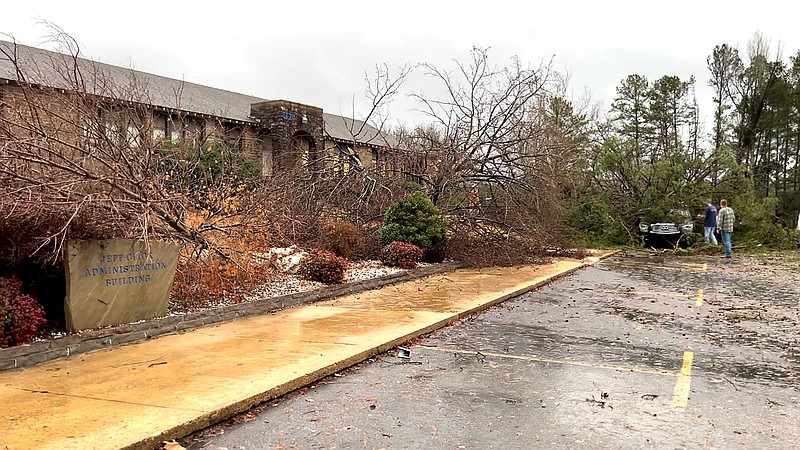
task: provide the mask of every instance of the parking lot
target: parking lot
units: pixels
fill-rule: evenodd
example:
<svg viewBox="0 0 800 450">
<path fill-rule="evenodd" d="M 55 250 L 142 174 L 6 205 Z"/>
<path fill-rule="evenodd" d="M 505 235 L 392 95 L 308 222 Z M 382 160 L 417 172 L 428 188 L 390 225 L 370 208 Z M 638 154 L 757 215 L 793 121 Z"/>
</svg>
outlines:
<svg viewBox="0 0 800 450">
<path fill-rule="evenodd" d="M 797 448 L 800 418 L 800 356 L 797 269 L 755 259 L 686 258 L 619 255 L 413 342 L 409 347 L 410 359 L 398 358 L 395 350 L 246 413 L 224 425 L 204 430 L 182 441 L 190 448 L 645 448 Z"/>
</svg>

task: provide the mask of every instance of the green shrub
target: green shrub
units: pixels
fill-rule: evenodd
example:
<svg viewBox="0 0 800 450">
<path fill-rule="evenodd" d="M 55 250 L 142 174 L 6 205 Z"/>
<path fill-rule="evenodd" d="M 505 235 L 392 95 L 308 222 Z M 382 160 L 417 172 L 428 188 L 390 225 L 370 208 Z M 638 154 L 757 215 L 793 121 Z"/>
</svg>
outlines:
<svg viewBox="0 0 800 450">
<path fill-rule="evenodd" d="M 44 310 L 35 299 L 21 291 L 21 281 L 15 277 L 0 277 L 0 347 L 4 347 L 24 344 L 30 341 L 46 323 Z"/>
<path fill-rule="evenodd" d="M 418 246 L 406 242 L 394 241 L 382 249 L 381 254 L 381 260 L 383 264 L 392 267 L 397 267 L 405 269 L 411 269 L 415 268 L 417 263 L 423 256 L 423 252 Z"/>
<path fill-rule="evenodd" d="M 348 268 L 348 264 L 347 260 L 330 251 L 318 249 L 312 249 L 308 253 L 302 260 L 297 273 L 303 278 L 328 284 L 341 283 L 344 281 L 344 275 Z"/>
<path fill-rule="evenodd" d="M 221 142 L 211 141 L 200 147 L 191 149 L 187 152 L 190 159 L 195 161 L 194 171 L 195 179 L 206 184 L 212 185 L 222 181 L 227 183 L 254 180 L 258 179 L 261 175 L 260 167 L 251 160 L 230 146 Z"/>
<path fill-rule="evenodd" d="M 631 243 L 631 233 L 622 225 L 622 221 L 615 217 L 615 212 L 608 199 L 599 194 L 588 192 L 580 203 L 575 203 L 568 213 L 567 222 L 571 232 L 571 237 L 575 240 L 590 245 L 608 245 L 617 246 Z"/>
<path fill-rule="evenodd" d="M 794 233 L 786 229 L 776 220 L 775 213 L 778 200 L 774 197 L 757 198 L 752 190 L 745 190 L 734 198 L 730 205 L 734 210 L 736 218 L 733 237 L 735 242 L 753 245 L 761 245 L 775 249 L 793 249 L 795 245 Z"/>
<path fill-rule="evenodd" d="M 348 260 L 353 260 L 364 252 L 365 244 L 365 239 L 359 228 L 355 224 L 342 220 L 335 220 L 325 224 L 322 228 L 319 239 L 319 244 L 320 248 L 330 251 Z"/>
<path fill-rule="evenodd" d="M 682 235 L 679 239 L 679 246 L 684 246 L 682 247 L 689 248 L 695 246 L 697 243 L 704 242 L 704 234 L 700 233 L 690 232 L 691 233 L 686 233 Z"/>
<path fill-rule="evenodd" d="M 391 204 L 385 214 L 383 222 L 378 231 L 378 238 L 381 245 L 385 246 L 395 241 L 407 242 L 424 249 L 444 246 L 447 241 L 445 221 L 429 198 L 423 192 L 415 192 Z"/>
<path fill-rule="evenodd" d="M 257 185 L 261 180 L 261 169 L 258 165 L 229 143 L 214 141 L 207 141 L 200 145 L 190 145 L 186 147 L 178 145 L 166 145 L 157 152 L 158 160 L 157 167 L 165 181 L 175 191 L 186 191 L 197 207 L 216 213 L 235 213 L 238 207 L 237 196 Z"/>
</svg>

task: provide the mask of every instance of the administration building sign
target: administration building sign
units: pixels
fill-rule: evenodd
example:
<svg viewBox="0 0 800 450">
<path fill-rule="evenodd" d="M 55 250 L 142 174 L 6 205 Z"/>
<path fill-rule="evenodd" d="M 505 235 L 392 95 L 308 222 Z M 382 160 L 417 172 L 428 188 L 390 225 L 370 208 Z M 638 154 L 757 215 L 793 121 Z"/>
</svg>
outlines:
<svg viewBox="0 0 800 450">
<path fill-rule="evenodd" d="M 73 331 L 132 322 L 165 315 L 176 268 L 179 249 L 176 245 L 164 242 L 111 239 L 109 240 L 68 241 L 65 262 L 67 282 L 67 296 L 65 300 L 67 331 Z"/>
</svg>

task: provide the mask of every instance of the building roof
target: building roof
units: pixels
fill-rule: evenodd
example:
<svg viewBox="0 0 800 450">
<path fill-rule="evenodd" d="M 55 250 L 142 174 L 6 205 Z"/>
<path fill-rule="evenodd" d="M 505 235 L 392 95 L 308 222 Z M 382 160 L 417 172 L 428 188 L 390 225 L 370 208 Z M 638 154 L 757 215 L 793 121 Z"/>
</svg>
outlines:
<svg viewBox="0 0 800 450">
<path fill-rule="evenodd" d="M 349 142 L 354 142 L 370 145 L 384 147 L 395 147 L 395 141 L 393 137 L 384 133 L 363 121 L 342 116 L 327 113 L 323 113 L 323 118 L 325 126 L 325 133 L 335 140 Z"/>
<path fill-rule="evenodd" d="M 269 101 L 261 98 L 99 62 L 83 58 L 0 40 L 0 79 L 69 90 L 79 90 L 103 97 L 148 104 L 158 107 L 241 122 L 256 123 L 250 116 L 250 104 Z M 331 114 L 323 113 L 326 135 L 335 140 L 379 146 L 387 146 L 391 138 L 382 134 L 379 130 L 362 121 Z"/>
</svg>

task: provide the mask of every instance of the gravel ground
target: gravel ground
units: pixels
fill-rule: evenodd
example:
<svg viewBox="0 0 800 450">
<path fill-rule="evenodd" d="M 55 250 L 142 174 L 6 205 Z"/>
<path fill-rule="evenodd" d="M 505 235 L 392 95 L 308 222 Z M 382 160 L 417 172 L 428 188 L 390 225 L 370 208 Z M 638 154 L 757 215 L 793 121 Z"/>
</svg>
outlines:
<svg viewBox="0 0 800 450">
<path fill-rule="evenodd" d="M 246 297 L 246 301 L 251 301 L 302 292 L 320 288 L 324 286 L 323 283 L 305 280 L 295 275 L 288 274 L 280 279 L 270 283 L 258 287 L 250 296 Z M 402 269 L 383 266 L 380 261 L 373 261 L 364 261 L 352 262 L 345 275 L 345 283 L 367 280 L 399 272 L 406 271 Z M 425 264 L 418 264 L 419 267 Z"/>
</svg>

